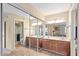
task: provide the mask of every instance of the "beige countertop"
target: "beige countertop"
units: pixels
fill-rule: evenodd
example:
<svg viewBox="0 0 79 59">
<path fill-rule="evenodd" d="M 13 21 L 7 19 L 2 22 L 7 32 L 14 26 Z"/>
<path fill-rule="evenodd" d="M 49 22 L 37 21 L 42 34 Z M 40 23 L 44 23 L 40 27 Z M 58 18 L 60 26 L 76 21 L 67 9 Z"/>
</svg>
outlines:
<svg viewBox="0 0 79 59">
<path fill-rule="evenodd" d="M 29 37 L 39 38 L 52 40 L 57 40 L 66 41 L 70 41 L 68 38 L 64 37 L 52 36 L 43 36 L 45 37 L 41 36 L 31 36 Z"/>
<path fill-rule="evenodd" d="M 48 37 L 43 37 L 43 39 L 45 39 L 56 40 L 67 41 L 71 41 L 65 37 L 61 37 L 53 36 L 54 37 L 50 36 Z"/>
</svg>

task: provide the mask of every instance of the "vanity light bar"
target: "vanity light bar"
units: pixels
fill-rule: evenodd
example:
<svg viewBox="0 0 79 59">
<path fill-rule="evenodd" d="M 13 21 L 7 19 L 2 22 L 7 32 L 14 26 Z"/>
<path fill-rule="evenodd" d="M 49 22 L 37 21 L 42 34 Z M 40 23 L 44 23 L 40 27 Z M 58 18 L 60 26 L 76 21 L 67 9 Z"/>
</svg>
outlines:
<svg viewBox="0 0 79 59">
<path fill-rule="evenodd" d="M 47 24 L 51 24 L 56 22 L 55 21 L 48 21 Z"/>
<path fill-rule="evenodd" d="M 54 20 L 52 21 L 48 21 L 47 24 L 57 23 L 61 23 L 66 21 L 64 20 Z"/>
<path fill-rule="evenodd" d="M 65 22 L 65 20 L 56 20 L 56 23 L 60 23 Z"/>
<path fill-rule="evenodd" d="M 33 23 L 32 26 L 41 25 L 43 23 Z"/>
</svg>

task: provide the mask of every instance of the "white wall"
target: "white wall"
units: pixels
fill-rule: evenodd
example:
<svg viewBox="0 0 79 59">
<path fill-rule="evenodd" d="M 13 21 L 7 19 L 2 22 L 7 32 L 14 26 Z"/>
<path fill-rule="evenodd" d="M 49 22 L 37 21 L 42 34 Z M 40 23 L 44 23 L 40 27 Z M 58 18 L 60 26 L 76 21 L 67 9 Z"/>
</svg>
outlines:
<svg viewBox="0 0 79 59">
<path fill-rule="evenodd" d="M 29 36 L 29 18 L 28 17 L 24 19 L 24 39 L 26 39 L 26 36 Z"/>
<path fill-rule="evenodd" d="M 14 41 L 15 37 L 14 26 L 14 19 L 12 15 L 7 15 L 4 19 L 6 22 L 6 48 L 11 49 L 13 49 L 15 46 L 15 39 Z"/>
<path fill-rule="evenodd" d="M 24 38 L 23 36 L 25 42 L 26 36 L 29 36 L 29 16 L 25 17 L 26 18 L 22 17 L 12 14 L 7 14 L 7 16 L 3 19 L 6 20 L 6 41 L 7 45 L 6 43 L 7 46 L 6 47 L 11 49 L 15 48 L 15 39 L 16 41 L 15 36 L 15 21 L 18 21 L 23 22 L 23 23 L 24 27 L 23 25 L 24 29 L 23 31 L 25 32 L 23 34 Z"/>
<path fill-rule="evenodd" d="M 76 53 L 75 48 L 76 50 L 75 41 L 75 19 L 76 21 L 75 14 L 75 10 L 71 11 L 71 24 L 70 31 L 70 35 L 71 41 L 70 39 L 71 43 L 70 41 L 71 45 L 70 43 L 71 47 L 71 56 L 75 56 Z"/>
<path fill-rule="evenodd" d="M 70 43 L 70 48 L 71 56 L 75 56 L 76 54 L 76 46 L 75 37 L 75 33 L 76 21 L 76 4 L 74 4 L 72 8 L 69 12 L 69 26 L 70 24 L 69 31 Z"/>
</svg>

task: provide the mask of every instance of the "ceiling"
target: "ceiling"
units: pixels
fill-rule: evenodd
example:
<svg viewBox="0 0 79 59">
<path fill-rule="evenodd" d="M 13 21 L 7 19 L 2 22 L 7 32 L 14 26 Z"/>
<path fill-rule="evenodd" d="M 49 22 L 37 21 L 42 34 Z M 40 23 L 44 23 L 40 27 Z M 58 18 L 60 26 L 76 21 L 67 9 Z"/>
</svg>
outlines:
<svg viewBox="0 0 79 59">
<path fill-rule="evenodd" d="M 4 4 L 3 7 L 3 13 L 6 14 L 12 14 L 23 17 L 29 17 L 29 15 L 20 10 L 17 9 L 7 4 Z"/>
<path fill-rule="evenodd" d="M 44 15 L 45 15 L 45 16 L 54 14 L 67 11 L 70 9 L 71 4 L 69 3 L 32 3 L 32 7 L 33 6 L 38 10 Z"/>
</svg>

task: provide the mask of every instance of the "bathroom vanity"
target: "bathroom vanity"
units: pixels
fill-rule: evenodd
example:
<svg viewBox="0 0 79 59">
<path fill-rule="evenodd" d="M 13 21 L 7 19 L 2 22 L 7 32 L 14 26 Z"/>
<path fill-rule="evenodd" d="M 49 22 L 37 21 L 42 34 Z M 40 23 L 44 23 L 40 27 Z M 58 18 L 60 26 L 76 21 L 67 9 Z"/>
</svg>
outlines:
<svg viewBox="0 0 79 59">
<path fill-rule="evenodd" d="M 49 39 L 42 39 L 41 43 L 42 41 L 42 48 L 49 51 L 50 52 L 58 53 L 59 54 L 63 55 L 67 56 L 65 55 L 70 55 L 70 42 L 68 41 L 61 40 Z"/>
<path fill-rule="evenodd" d="M 37 46 L 37 41 L 38 41 L 38 46 L 40 49 L 41 45 L 41 38 L 33 37 L 26 37 L 26 46 L 29 46 L 29 41 L 30 43 L 30 47 L 36 48 Z M 38 39 L 38 40 L 37 40 L 37 39 Z"/>
<path fill-rule="evenodd" d="M 53 53 L 62 54 L 60 55 L 69 56 L 70 54 L 70 44 L 69 40 L 65 39 L 67 38 L 58 37 L 54 37 L 50 38 L 49 36 L 49 38 L 43 37 L 39 38 L 35 37 L 26 37 L 26 42 L 28 47 L 29 43 L 29 39 L 30 39 L 30 43 L 31 47 L 36 47 L 37 45 L 37 38 L 38 40 L 38 46 L 42 49 L 50 52 Z"/>
</svg>

